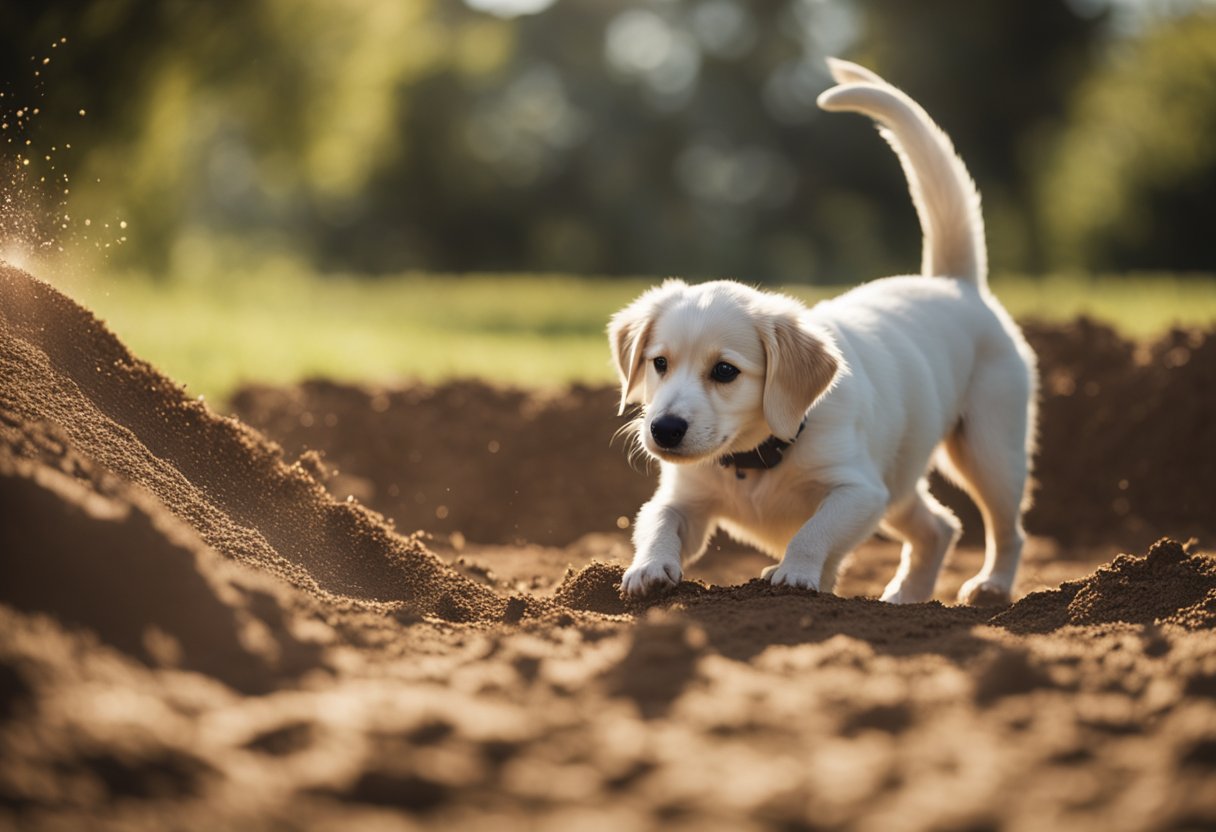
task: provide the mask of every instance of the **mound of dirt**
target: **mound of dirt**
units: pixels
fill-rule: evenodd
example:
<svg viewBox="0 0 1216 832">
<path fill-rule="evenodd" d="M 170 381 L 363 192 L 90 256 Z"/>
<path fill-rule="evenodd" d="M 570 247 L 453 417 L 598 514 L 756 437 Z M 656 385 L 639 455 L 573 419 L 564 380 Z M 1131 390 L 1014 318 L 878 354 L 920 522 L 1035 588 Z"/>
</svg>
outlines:
<svg viewBox="0 0 1216 832">
<path fill-rule="evenodd" d="M 61 473 L 0 453 L 0 498 L 7 520 L 0 528 L 0 551 L 5 552 L 0 589 L 0 601 L 22 610 L 47 613 L 68 624 L 88 628 L 119 649 L 153 665 L 185 668 L 209 674 L 240 690 L 255 694 L 271 689 L 277 676 L 297 674 L 317 665 L 316 645 L 301 642 L 286 624 L 284 610 L 291 606 L 279 583 L 247 570 L 230 567 L 190 529 L 172 518 L 144 494 L 120 487 L 115 496 L 103 496 Z"/>
<path fill-rule="evenodd" d="M 110 588 L 125 580 L 149 590 L 164 578 L 145 571 L 162 561 L 151 552 L 208 550 L 265 574 L 276 576 L 315 598 L 369 610 L 407 610 L 417 616 L 459 609 L 462 618 L 501 619 L 505 603 L 487 588 L 455 573 L 415 540 L 395 534 L 388 522 L 354 502 L 338 502 L 301 464 L 287 465 L 280 448 L 237 420 L 217 415 L 146 363 L 135 358 L 97 319 L 52 288 L 11 267 L 1 266 L 0 281 L 0 472 L 14 498 L 5 502 L 8 554 L 0 566 L 0 597 L 16 603 L 49 604 L 48 611 L 61 613 L 66 603 L 88 604 L 89 584 L 103 579 Z M 38 559 L 37 551 L 58 551 L 62 557 L 80 557 L 79 543 L 95 538 L 113 540 L 113 549 L 144 552 L 121 565 L 95 560 L 71 598 L 41 597 L 48 575 L 63 574 L 68 580 L 81 571 Z M 121 572 L 123 567 L 146 573 L 137 577 Z M 183 544 L 183 527 L 194 534 Z M 19 505 L 34 514 L 16 513 Z"/>
<path fill-rule="evenodd" d="M 1188 550 L 1176 541 L 1164 539 L 1154 544 L 1145 557 L 1122 554 L 1083 580 L 1063 583 L 1058 590 L 1032 593 L 995 617 L 992 622 L 1016 632 L 1048 632 L 1069 625 L 1088 625 L 1114 623 L 1145 624 L 1171 623 L 1192 629 L 1212 629 L 1216 624 L 1216 558 Z"/>
<path fill-rule="evenodd" d="M 1216 516 L 1207 484 L 1216 481 L 1216 358 L 1216 331 L 1174 329 L 1151 343 L 1140 344 L 1124 339 L 1108 326 L 1083 318 L 1067 326 L 1032 323 L 1023 327 L 1039 358 L 1042 390 L 1035 504 L 1027 516 L 1027 529 L 1070 543 L 1105 541 L 1142 549 L 1167 529 L 1174 536 L 1197 536 L 1210 541 L 1216 534 Z"/>
<path fill-rule="evenodd" d="M 624 569 L 621 565 L 593 562 L 577 572 L 569 570 L 554 595 L 555 600 L 572 609 L 591 611 L 611 615 L 620 615 L 629 612 L 632 605 L 621 597 L 619 590 Z"/>
<path fill-rule="evenodd" d="M 351 495 L 407 527 L 460 534 L 480 543 L 568 545 L 585 534 L 623 528 L 653 491 L 656 471 L 627 463 L 627 440 L 608 441 L 627 421 L 615 415 L 619 393 L 613 389 L 576 386 L 560 394 L 537 394 L 468 382 L 400 390 L 340 385 L 318 379 L 289 389 L 249 386 L 238 392 L 229 405 L 242 420 L 266 432 L 296 456 L 319 451 L 334 471 L 327 485 L 339 499 Z M 1027 323 L 1023 329 L 1039 357 L 1042 380 L 1040 432 L 1034 504 L 1025 521 L 1029 532 L 1073 545 L 1112 544 L 1142 549 L 1166 531 L 1177 536 L 1216 537 L 1216 519 L 1203 488 L 1179 488 L 1179 471 L 1191 482 L 1216 481 L 1216 396 L 1204 393 L 1216 388 L 1216 336 L 1202 331 L 1173 331 L 1150 345 L 1136 345 L 1102 324 L 1082 318 L 1070 325 Z M 967 542 L 983 541 L 978 510 L 962 492 L 935 476 L 933 490 L 963 519 Z"/>
<path fill-rule="evenodd" d="M 398 390 L 345 385 L 317 379 L 289 389 L 255 386 L 244 387 L 229 402 L 235 416 L 278 440 L 293 456 L 319 451 L 329 469 L 328 488 L 341 499 L 351 495 L 409 528 L 445 533 L 459 532 L 471 541 L 515 545 L 523 541 L 564 546 L 593 531 L 617 530 L 620 518 L 629 519 L 654 488 L 650 472 L 627 464 L 624 439 L 611 441 L 624 421 L 616 416 L 618 394 L 612 390 L 575 385 L 562 393 L 541 393 L 493 387 L 479 382 L 459 381 L 438 387 L 416 386 Z"/>
<path fill-rule="evenodd" d="M 1040 587 L 1079 577 L 999 611 L 929 604 L 904 607 L 772 586 L 755 579 L 756 563 L 722 557 L 711 571 L 643 604 L 617 595 L 626 547 L 617 519 L 643 500 L 651 484 L 583 433 L 612 433 L 610 390 L 541 397 L 469 385 L 391 392 L 323 385 L 246 394 L 244 405 L 279 402 L 265 417 L 325 427 L 335 448 L 378 449 L 363 468 L 303 451 L 290 465 L 280 447 L 237 420 L 218 416 L 129 352 L 90 314 L 42 282 L 0 266 L 0 828 L 57 829 L 768 829 L 1210 829 L 1216 822 L 1216 570 L 1210 557 L 1163 540 L 1144 557 L 1122 556 L 1092 574 L 1081 559 L 1047 563 L 1051 548 L 1032 542 L 1025 570 Z M 473 534 L 569 538 L 579 525 L 613 529 L 564 547 L 475 547 Z M 863 595 L 879 592 L 897 550 L 868 544 L 886 565 L 863 564 L 841 580 Z M 397 518 L 445 534 L 405 537 L 351 494 L 423 512 Z M 450 548 L 448 565 L 422 543 Z M 406 468 L 393 453 L 397 440 L 406 444 Z"/>
</svg>

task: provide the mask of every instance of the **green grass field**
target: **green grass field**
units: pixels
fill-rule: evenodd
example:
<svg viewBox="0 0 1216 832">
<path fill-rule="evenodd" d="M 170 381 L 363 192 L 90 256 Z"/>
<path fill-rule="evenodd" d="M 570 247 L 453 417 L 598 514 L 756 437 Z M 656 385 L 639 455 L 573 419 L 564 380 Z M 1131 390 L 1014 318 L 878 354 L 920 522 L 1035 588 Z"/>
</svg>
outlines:
<svg viewBox="0 0 1216 832">
<path fill-rule="evenodd" d="M 530 276 L 461 276 L 411 275 L 386 279 L 324 277 L 281 271 L 246 277 L 201 278 L 156 282 L 140 278 L 97 276 L 60 284 L 67 292 L 101 316 L 132 350 L 195 392 L 217 401 L 245 381 L 288 383 L 312 376 L 369 382 L 436 381 L 457 377 L 476 377 L 497 383 L 533 387 L 555 387 L 576 381 L 599 383 L 614 379 L 604 332 L 609 315 L 649 286 L 653 281 Z M 1012 277 L 994 280 L 995 291 L 1015 316 L 1064 320 L 1083 313 L 1112 322 L 1129 336 L 1148 337 L 1174 324 L 1208 326 L 1216 322 L 1216 279 L 1163 276 L 1088 278 L 1058 276 L 1040 280 Z M 785 287 L 785 291 L 811 301 L 832 295 L 848 287 Z"/>
</svg>

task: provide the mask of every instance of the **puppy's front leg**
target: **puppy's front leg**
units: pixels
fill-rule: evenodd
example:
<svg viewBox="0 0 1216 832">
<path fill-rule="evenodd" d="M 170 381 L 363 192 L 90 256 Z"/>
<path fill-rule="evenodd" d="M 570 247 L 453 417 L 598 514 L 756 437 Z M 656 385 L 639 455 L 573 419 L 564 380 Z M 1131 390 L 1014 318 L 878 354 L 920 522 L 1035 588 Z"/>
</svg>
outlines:
<svg viewBox="0 0 1216 832">
<path fill-rule="evenodd" d="M 830 592 L 834 586 L 837 571 L 843 558 L 873 532 L 887 509 L 888 491 L 881 483 L 855 483 L 836 486 L 824 499 L 816 512 L 793 537 L 780 564 L 765 569 L 762 574 L 776 585 L 786 585 Z"/>
<path fill-rule="evenodd" d="M 677 585 L 682 577 L 682 563 L 699 555 L 707 544 L 711 521 L 707 511 L 687 506 L 676 506 L 657 496 L 641 508 L 636 519 L 634 533 L 635 557 L 622 578 L 621 591 L 625 596 L 639 597 Z"/>
</svg>

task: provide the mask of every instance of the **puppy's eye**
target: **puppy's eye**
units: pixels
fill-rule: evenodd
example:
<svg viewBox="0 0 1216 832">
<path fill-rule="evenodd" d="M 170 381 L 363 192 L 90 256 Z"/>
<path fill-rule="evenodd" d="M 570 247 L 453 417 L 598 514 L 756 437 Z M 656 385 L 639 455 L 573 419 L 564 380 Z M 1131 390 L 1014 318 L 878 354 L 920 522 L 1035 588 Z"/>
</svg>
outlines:
<svg viewBox="0 0 1216 832">
<path fill-rule="evenodd" d="M 711 379 L 720 383 L 727 383 L 731 382 L 740 374 L 740 370 L 736 367 L 726 362 L 718 362 L 712 369 L 710 375 Z"/>
<path fill-rule="evenodd" d="M 656 371 L 660 374 L 666 373 L 667 367 L 667 358 L 659 356 L 653 359 L 653 365 Z"/>
</svg>

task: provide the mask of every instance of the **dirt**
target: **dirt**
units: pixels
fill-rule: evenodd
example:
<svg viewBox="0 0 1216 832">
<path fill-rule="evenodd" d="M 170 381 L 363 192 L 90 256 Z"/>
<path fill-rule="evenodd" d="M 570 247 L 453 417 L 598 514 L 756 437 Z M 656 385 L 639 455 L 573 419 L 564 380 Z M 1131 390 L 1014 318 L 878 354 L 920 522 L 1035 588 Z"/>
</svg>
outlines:
<svg viewBox="0 0 1216 832">
<path fill-rule="evenodd" d="M 611 388 L 574 387 L 555 395 L 497 388 L 474 382 L 392 389 L 343 385 L 316 379 L 290 389 L 249 386 L 236 393 L 230 408 L 240 419 L 274 437 L 293 455 L 315 451 L 332 477 L 329 489 L 340 496 L 351 495 L 408 528 L 460 535 L 472 543 L 568 545 L 589 532 L 615 532 L 653 492 L 653 470 L 625 464 L 625 440 L 613 438 L 628 420 L 615 415 L 619 392 Z M 1025 521 L 1030 532 L 1072 545 L 1114 544 L 1142 551 L 1165 530 L 1180 536 L 1216 537 L 1216 516 L 1210 486 L 1216 475 L 1216 333 L 1174 330 L 1149 345 L 1130 342 L 1108 327 L 1082 317 L 1067 327 L 1027 321 L 1023 329 L 1039 357 L 1042 380 L 1034 504 Z M 963 518 L 969 542 L 982 542 L 982 522 L 968 497 L 936 476 L 933 490 Z"/>
<path fill-rule="evenodd" d="M 1129 344 L 1095 323 L 1027 327 L 1045 371 L 1038 501 L 1017 603 L 995 611 L 934 603 L 898 608 L 872 600 L 892 570 L 898 547 L 876 540 L 857 552 L 835 595 L 775 588 L 756 579 L 764 557 L 720 542 L 673 593 L 649 603 L 625 603 L 615 590 L 629 553 L 626 522 L 654 484 L 608 441 L 619 425 L 612 390 L 581 388 L 544 396 L 466 383 L 437 388 L 365 389 L 315 382 L 288 390 L 247 389 L 231 405 L 238 418 L 217 414 L 130 352 L 92 315 L 44 283 L 8 266 L 0 267 L 0 828 L 43 829 L 983 829 L 1196 829 L 1216 826 L 1216 562 L 1200 544 L 1158 538 L 1212 535 L 1213 334 L 1177 332 L 1152 345 Z M 978 549 L 964 545 L 942 579 L 943 600 L 977 567 Z"/>
</svg>

